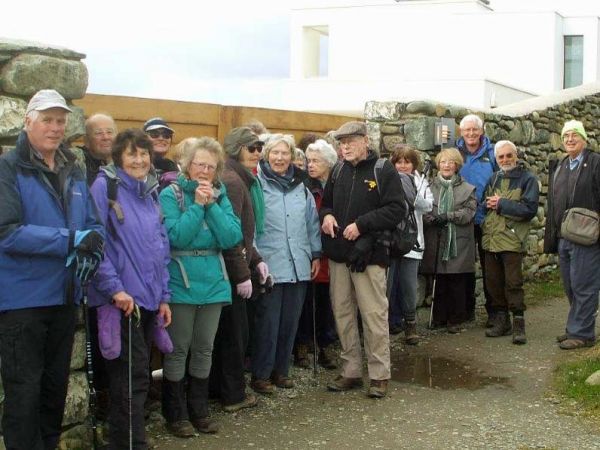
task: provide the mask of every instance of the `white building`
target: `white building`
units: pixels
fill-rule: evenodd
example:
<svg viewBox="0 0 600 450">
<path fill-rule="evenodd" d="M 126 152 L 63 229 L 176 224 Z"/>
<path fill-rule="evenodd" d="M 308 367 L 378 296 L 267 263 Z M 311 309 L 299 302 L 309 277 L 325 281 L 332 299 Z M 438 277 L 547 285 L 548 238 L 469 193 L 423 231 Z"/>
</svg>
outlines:
<svg viewBox="0 0 600 450">
<path fill-rule="evenodd" d="M 400 100 L 429 99 L 478 108 L 495 107 L 600 79 L 600 0 L 424 0 L 296 0 L 292 10 L 290 30 L 291 36 L 290 79 L 273 85 L 255 86 L 256 90 L 275 100 L 274 93 L 285 98 L 286 108 L 361 113 L 367 100 Z"/>
</svg>

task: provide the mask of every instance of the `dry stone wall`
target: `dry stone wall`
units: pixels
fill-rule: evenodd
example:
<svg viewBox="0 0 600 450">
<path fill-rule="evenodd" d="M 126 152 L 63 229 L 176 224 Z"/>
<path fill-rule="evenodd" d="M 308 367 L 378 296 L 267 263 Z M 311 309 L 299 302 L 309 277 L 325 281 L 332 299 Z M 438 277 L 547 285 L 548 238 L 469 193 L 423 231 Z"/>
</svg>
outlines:
<svg viewBox="0 0 600 450">
<path fill-rule="evenodd" d="M 564 156 L 560 134 L 564 122 L 573 119 L 582 120 L 589 138 L 589 147 L 595 151 L 599 151 L 600 131 L 600 82 L 581 90 L 582 94 L 578 96 L 573 90 L 565 94 L 566 100 L 556 95 L 552 97 L 552 105 L 547 106 L 542 98 L 536 102 L 530 102 L 524 107 L 513 106 L 495 110 L 483 111 L 471 110 L 465 107 L 443 104 L 430 101 L 396 102 L 384 102 L 370 101 L 364 106 L 371 144 L 383 155 L 389 154 L 396 143 L 408 143 L 423 152 L 424 158 L 433 158 L 439 151 L 440 147 L 434 145 L 434 127 L 441 117 L 454 119 L 456 137 L 460 136 L 458 124 L 465 115 L 472 113 L 479 115 L 483 120 L 486 135 L 494 142 L 508 138 L 515 143 L 522 158 L 541 183 L 540 205 L 531 230 L 524 264 L 525 274 L 529 277 L 540 271 L 552 270 L 557 264 L 557 256 L 543 254 L 543 237 L 546 218 L 545 211 L 548 186 L 548 164 L 550 160 Z M 481 279 L 477 291 L 481 295 Z"/>
<path fill-rule="evenodd" d="M 32 95 L 40 89 L 55 89 L 65 97 L 68 103 L 85 95 L 88 83 L 88 71 L 82 60 L 85 55 L 66 49 L 32 42 L 12 40 L 0 38 L 0 150 L 5 150 L 14 144 L 18 135 L 23 128 L 26 106 Z M 71 372 L 63 425 L 65 429 L 60 449 L 79 449 L 89 447 L 90 437 L 88 427 L 83 425 L 88 413 L 87 386 L 84 370 L 85 350 L 85 336 L 80 318 L 80 326 L 76 332 L 71 364 Z M 66 135 L 68 140 L 75 140 L 84 134 L 84 117 L 82 109 L 71 105 L 73 112 L 69 115 Z"/>
</svg>

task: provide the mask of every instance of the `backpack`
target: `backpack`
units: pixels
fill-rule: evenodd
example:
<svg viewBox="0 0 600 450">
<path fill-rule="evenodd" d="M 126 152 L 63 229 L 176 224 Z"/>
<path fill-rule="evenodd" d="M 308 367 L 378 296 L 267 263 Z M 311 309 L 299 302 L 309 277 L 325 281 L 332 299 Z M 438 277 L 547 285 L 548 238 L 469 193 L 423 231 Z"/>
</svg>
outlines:
<svg viewBox="0 0 600 450">
<path fill-rule="evenodd" d="M 406 216 L 401 219 L 393 230 L 386 230 L 381 233 L 377 240 L 386 248 L 390 257 L 395 258 L 400 258 L 413 250 L 418 251 L 422 251 L 418 243 L 418 228 L 416 218 L 414 212 L 414 204 L 406 200 L 406 193 L 404 197 L 405 206 L 408 212 Z M 374 169 L 374 176 L 376 183 L 378 192 L 381 196 L 379 180 L 379 176 L 386 160 L 385 158 L 379 158 L 375 164 Z M 339 161 L 333 169 L 331 177 L 332 184 L 335 182 L 344 163 Z M 414 180 L 410 179 L 416 195 L 416 186 L 414 186 Z"/>
</svg>

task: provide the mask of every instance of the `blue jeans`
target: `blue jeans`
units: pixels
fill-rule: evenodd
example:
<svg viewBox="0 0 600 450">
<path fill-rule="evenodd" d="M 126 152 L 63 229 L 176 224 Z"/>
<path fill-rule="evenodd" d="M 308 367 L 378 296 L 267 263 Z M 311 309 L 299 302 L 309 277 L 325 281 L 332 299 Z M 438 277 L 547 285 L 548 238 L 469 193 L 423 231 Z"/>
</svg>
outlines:
<svg viewBox="0 0 600 450">
<path fill-rule="evenodd" d="M 402 321 L 414 322 L 416 318 L 417 286 L 417 278 L 418 274 L 419 260 L 410 258 L 403 257 L 392 261 L 389 272 L 390 274 L 388 282 L 389 288 L 389 323 L 390 327 L 398 327 L 402 326 Z"/>
<path fill-rule="evenodd" d="M 288 376 L 290 360 L 299 320 L 301 314 L 307 287 L 307 282 L 298 282 L 296 283 L 276 283 L 271 293 L 263 295 L 256 299 L 255 304 L 254 345 L 252 357 L 252 374 L 254 379 L 269 379 L 273 372 L 282 376 Z"/>
<path fill-rule="evenodd" d="M 560 239 L 558 249 L 560 261 L 560 269 L 565 292 L 569 300 L 570 306 L 567 322 L 566 331 L 569 338 L 573 338 L 591 340 L 595 340 L 595 315 L 598 308 L 600 284 L 600 279 L 598 275 L 600 268 L 600 245 L 586 246 L 578 245 L 564 239 Z"/>
</svg>

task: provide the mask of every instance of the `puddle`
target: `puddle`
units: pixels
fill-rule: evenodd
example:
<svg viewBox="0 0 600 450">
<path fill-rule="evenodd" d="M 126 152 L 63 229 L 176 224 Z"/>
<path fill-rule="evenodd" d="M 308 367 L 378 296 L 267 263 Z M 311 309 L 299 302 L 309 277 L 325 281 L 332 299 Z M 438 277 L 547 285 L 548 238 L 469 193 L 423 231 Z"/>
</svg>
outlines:
<svg viewBox="0 0 600 450">
<path fill-rule="evenodd" d="M 431 357 L 427 355 L 414 355 L 403 354 L 392 356 L 392 380 L 402 383 L 416 384 L 428 387 L 448 390 L 453 389 L 464 389 L 473 390 L 492 385 L 501 385 L 505 386 L 509 384 L 509 377 L 503 377 L 489 376 L 479 369 L 463 362 L 441 357 Z"/>
</svg>

